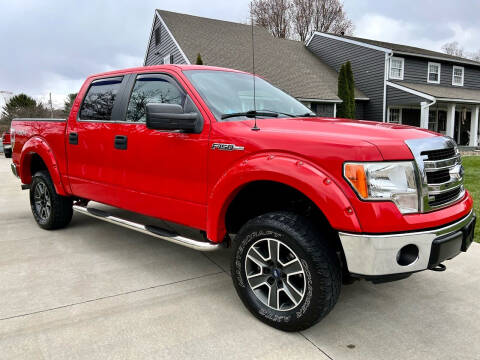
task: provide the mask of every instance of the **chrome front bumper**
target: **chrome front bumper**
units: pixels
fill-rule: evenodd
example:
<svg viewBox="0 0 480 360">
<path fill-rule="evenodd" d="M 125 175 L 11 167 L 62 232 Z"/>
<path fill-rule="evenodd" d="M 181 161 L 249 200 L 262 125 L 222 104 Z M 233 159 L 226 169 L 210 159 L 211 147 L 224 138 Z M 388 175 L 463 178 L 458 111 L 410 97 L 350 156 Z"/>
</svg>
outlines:
<svg viewBox="0 0 480 360">
<path fill-rule="evenodd" d="M 449 258 L 456 256 L 462 251 L 466 251 L 473 238 L 473 229 L 468 228 L 474 226 L 476 218 L 473 209 L 469 214 L 457 222 L 441 228 L 418 232 L 389 234 L 385 235 L 375 235 L 348 233 L 340 232 L 339 235 L 344 251 L 349 272 L 353 274 L 368 276 L 377 276 L 408 273 L 424 270 L 432 267 L 432 258 L 436 257 L 438 253 L 448 254 Z M 402 248 L 412 244 L 418 248 L 418 257 L 411 264 L 403 266 L 398 263 L 397 256 Z M 465 246 L 465 233 L 466 229 L 472 232 L 468 234 L 470 242 Z M 438 249 L 439 246 L 443 246 L 444 250 Z M 441 245 L 448 241 L 448 245 Z"/>
</svg>

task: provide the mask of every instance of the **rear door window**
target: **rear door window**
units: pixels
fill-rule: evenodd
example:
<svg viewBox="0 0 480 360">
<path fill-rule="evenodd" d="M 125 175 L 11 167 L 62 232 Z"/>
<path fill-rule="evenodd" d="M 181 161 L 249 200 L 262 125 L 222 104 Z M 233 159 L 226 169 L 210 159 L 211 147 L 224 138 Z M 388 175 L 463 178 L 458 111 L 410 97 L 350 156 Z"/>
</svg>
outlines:
<svg viewBox="0 0 480 360">
<path fill-rule="evenodd" d="M 128 105 L 126 117 L 126 121 L 131 122 L 145 122 L 146 120 L 145 112 L 146 104 L 151 103 L 160 103 L 177 104 L 183 106 L 186 97 L 184 93 L 176 83 L 171 79 L 168 76 L 155 74 L 138 75 L 130 97 Z"/>
<path fill-rule="evenodd" d="M 115 77 L 113 78 L 109 78 L 97 80 L 92 83 L 84 99 L 80 112 L 80 120 L 92 120 L 107 121 L 111 120 L 113 107 L 118 93 L 120 90 L 123 77 Z"/>
</svg>

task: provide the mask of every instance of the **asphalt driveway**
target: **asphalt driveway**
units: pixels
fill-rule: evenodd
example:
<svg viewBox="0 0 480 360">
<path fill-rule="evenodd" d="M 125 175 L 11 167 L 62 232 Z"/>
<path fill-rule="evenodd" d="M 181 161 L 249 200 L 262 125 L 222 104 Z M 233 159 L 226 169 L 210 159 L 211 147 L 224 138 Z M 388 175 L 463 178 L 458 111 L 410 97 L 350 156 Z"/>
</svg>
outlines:
<svg viewBox="0 0 480 360">
<path fill-rule="evenodd" d="M 231 358 L 294 359 L 480 359 L 480 313 L 478 306 L 480 295 L 480 244 L 473 244 L 469 252 L 447 263 L 448 269 L 445 273 L 423 272 L 403 281 L 378 285 L 362 282 L 343 287 L 339 302 L 331 314 L 322 322 L 302 333 L 283 333 L 264 325 L 252 317 L 237 297 L 228 274 L 229 250 L 206 255 L 75 213 L 71 226 L 65 229 L 51 232 L 40 230 L 29 212 L 28 191 L 21 191 L 19 181 L 10 173 L 9 161 L 1 156 L 0 161 L 0 358 L 43 359 L 133 359 L 170 358 L 221 359 Z"/>
</svg>

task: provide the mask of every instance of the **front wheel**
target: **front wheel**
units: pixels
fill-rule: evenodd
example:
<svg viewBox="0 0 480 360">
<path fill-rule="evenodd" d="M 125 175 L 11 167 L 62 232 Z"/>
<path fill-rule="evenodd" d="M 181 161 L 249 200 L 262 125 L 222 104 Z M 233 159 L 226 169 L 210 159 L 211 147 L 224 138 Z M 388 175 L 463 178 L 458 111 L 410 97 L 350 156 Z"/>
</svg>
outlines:
<svg viewBox="0 0 480 360">
<path fill-rule="evenodd" d="M 260 216 L 247 222 L 236 236 L 234 248 L 234 257 L 232 263 L 232 278 L 238 294 L 249 311 L 262 321 L 278 329 L 286 331 L 297 331 L 305 329 L 315 324 L 328 314 L 337 302 L 341 285 L 341 274 L 339 262 L 335 252 L 327 246 L 325 237 L 306 219 L 296 214 L 284 212 L 275 212 Z"/>
<path fill-rule="evenodd" d="M 70 223 L 73 213 L 72 202 L 71 198 L 58 195 L 55 190 L 54 185 L 47 171 L 39 171 L 33 176 L 30 188 L 30 202 L 33 215 L 38 225 L 44 229 L 51 230 L 61 228 L 66 226 Z"/>
</svg>

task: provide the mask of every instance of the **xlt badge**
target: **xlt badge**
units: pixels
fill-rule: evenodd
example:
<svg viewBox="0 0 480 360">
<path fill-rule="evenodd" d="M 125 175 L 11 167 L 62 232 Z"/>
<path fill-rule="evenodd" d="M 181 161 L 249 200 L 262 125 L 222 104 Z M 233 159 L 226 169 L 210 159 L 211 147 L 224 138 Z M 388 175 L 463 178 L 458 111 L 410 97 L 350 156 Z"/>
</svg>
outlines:
<svg viewBox="0 0 480 360">
<path fill-rule="evenodd" d="M 237 146 L 234 144 L 215 143 L 213 143 L 211 149 L 214 150 L 233 151 L 243 151 L 245 147 L 241 146 Z"/>
</svg>

